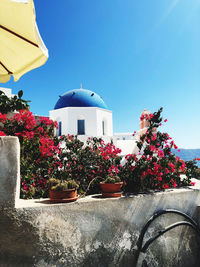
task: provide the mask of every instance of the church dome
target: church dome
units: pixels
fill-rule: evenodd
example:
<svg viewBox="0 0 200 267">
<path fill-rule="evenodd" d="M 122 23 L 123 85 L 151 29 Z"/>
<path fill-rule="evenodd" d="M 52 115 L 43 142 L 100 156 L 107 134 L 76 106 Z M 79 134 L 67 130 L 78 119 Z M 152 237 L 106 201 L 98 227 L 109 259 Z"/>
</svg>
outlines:
<svg viewBox="0 0 200 267">
<path fill-rule="evenodd" d="M 71 90 L 67 92 L 61 96 L 60 97 L 55 106 L 54 109 L 58 109 L 68 107 L 97 107 L 105 109 L 107 109 L 107 107 L 102 98 L 97 94 L 96 93 L 89 90 L 84 89 L 80 88 L 82 89 L 77 89 Z"/>
</svg>

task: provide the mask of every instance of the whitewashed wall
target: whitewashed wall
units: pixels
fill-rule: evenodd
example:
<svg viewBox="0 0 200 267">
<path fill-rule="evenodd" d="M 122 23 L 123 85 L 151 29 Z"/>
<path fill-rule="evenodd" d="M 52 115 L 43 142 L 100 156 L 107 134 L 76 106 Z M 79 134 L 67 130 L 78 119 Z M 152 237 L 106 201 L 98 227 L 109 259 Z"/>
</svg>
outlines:
<svg viewBox="0 0 200 267">
<path fill-rule="evenodd" d="M 108 136 L 112 136 L 113 134 L 112 111 L 106 110 L 100 108 L 92 107 L 66 107 L 68 108 L 63 108 L 55 110 L 50 111 L 50 119 L 51 119 L 58 122 L 62 121 L 62 134 L 71 134 L 76 135 L 77 133 L 77 121 L 80 120 L 85 120 L 85 135 L 90 136 L 102 136 L 103 133 L 102 128 L 102 123 L 103 119 L 105 122 L 105 135 Z"/>
</svg>

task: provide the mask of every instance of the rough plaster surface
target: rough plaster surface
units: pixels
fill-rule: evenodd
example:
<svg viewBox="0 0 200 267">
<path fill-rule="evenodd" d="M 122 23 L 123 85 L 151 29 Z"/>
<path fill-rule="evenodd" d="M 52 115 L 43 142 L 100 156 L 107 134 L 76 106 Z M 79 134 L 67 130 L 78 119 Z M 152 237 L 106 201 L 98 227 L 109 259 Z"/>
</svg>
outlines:
<svg viewBox="0 0 200 267">
<path fill-rule="evenodd" d="M 38 201 L 27 201 L 22 208 L 23 200 L 21 203 L 21 208 L 8 208 L 4 207 L 1 212 L 0 229 L 1 242 L 0 243 L 0 267 L 15 266 L 34 266 L 38 267 L 49 266 L 68 266 L 73 267 L 80 266 L 96 267 L 128 266 L 134 266 L 134 260 L 136 249 L 136 244 L 140 231 L 144 224 L 156 210 L 167 208 L 174 208 L 183 211 L 195 218 L 196 207 L 195 203 L 199 202 L 199 191 L 190 189 L 182 190 L 176 190 L 145 195 L 138 195 L 114 199 L 101 199 L 97 197 L 88 197 L 77 202 L 65 204 L 49 204 L 48 200 Z M 140 254 L 137 266 L 142 266 L 145 260 L 149 266 L 186 266 L 184 267 L 200 266 L 198 259 L 198 246 L 196 234 L 194 231 L 186 226 L 181 226 L 167 233 L 155 241 L 149 248 L 146 254 Z M 172 223 L 183 220 L 182 216 L 166 214 L 156 220 L 149 229 L 146 234 L 144 242 L 153 235 L 160 229 Z"/>
<path fill-rule="evenodd" d="M 0 207 L 5 204 L 14 207 L 16 197 L 19 197 L 20 179 L 20 149 L 19 142 L 17 137 L 0 137 Z"/>
<path fill-rule="evenodd" d="M 0 267 L 27 267 L 31 266 L 40 267 L 115 267 L 123 267 L 136 266 L 137 242 L 141 229 L 154 212 L 162 209 L 171 208 L 183 211 L 197 220 L 199 216 L 200 191 L 198 186 L 193 188 L 170 190 L 149 194 L 142 194 L 114 199 L 102 199 L 98 196 L 90 196 L 73 203 L 59 204 L 50 204 L 48 199 L 44 200 L 17 200 L 19 189 L 19 144 L 16 137 L 1 137 L 0 142 Z M 194 230 L 186 226 L 181 226 L 166 233 L 152 244 L 145 254 L 140 254 L 137 266 L 192 267 L 200 267 L 198 239 Z M 145 236 L 144 242 L 155 234 L 161 229 L 175 222 L 185 220 L 181 216 L 166 214 L 154 221 Z"/>
</svg>

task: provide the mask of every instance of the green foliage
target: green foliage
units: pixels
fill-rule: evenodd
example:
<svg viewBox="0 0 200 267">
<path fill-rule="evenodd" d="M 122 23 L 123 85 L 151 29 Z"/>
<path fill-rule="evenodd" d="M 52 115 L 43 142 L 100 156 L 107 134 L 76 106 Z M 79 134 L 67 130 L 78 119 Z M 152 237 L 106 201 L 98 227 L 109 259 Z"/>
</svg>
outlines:
<svg viewBox="0 0 200 267">
<path fill-rule="evenodd" d="M 121 182 L 121 181 L 120 177 L 116 175 L 117 176 L 107 176 L 107 178 L 102 182 L 107 183 L 117 183 Z"/>
<path fill-rule="evenodd" d="M 77 181 L 71 180 L 60 180 L 52 178 L 50 179 L 49 180 L 50 189 L 54 191 L 60 191 L 70 189 L 78 189 L 79 187 L 79 185 L 75 182 Z"/>
<path fill-rule="evenodd" d="M 6 114 L 10 112 L 18 111 L 24 109 L 29 109 L 29 105 L 27 104 L 31 101 L 27 101 L 22 99 L 23 93 L 23 92 L 21 89 L 18 93 L 18 96 L 16 96 L 16 95 L 10 98 L 6 96 L 4 92 L 0 91 L 0 111 L 2 114 Z"/>
<path fill-rule="evenodd" d="M 190 179 L 193 178 L 200 179 L 200 170 L 196 164 L 197 163 L 193 160 L 194 161 L 185 161 L 186 167 L 186 173 L 185 171 L 186 176 Z"/>
</svg>

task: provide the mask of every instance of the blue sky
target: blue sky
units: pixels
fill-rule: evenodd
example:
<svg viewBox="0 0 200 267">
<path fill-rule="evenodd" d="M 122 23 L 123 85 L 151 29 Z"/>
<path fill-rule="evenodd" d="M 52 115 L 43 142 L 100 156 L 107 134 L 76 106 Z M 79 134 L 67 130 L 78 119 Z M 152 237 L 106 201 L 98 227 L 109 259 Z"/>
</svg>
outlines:
<svg viewBox="0 0 200 267">
<path fill-rule="evenodd" d="M 21 88 L 24 92 L 24 98 L 32 100 L 31 111 L 41 115 L 48 115 L 48 111 L 53 108 L 59 96 L 68 90 L 79 88 L 81 82 L 84 88 L 92 90 L 101 95 L 107 105 L 113 112 L 114 132 L 132 132 L 139 129 L 139 118 L 141 111 L 145 108 L 155 112 L 162 105 L 164 109 L 163 116 L 169 120 L 162 130 L 167 131 L 174 139 L 179 147 L 188 148 L 200 148 L 200 14 L 200 0 L 194 0 L 97 0 L 61 0 L 57 1 L 43 0 L 35 0 L 37 23 L 42 37 L 49 51 L 49 59 L 45 65 L 24 75 L 16 84 L 12 80 L 6 84 L 0 84 L 0 86 L 11 88 L 15 94 Z"/>
</svg>

